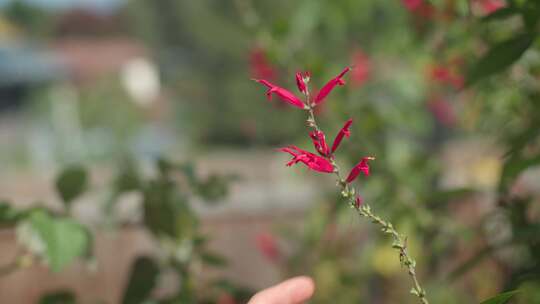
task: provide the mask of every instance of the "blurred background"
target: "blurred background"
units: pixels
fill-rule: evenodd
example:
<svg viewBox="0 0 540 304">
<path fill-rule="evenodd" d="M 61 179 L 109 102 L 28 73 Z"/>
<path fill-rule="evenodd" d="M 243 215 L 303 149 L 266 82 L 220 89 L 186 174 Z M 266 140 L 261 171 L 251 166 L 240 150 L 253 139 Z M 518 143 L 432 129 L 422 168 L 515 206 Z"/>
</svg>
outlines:
<svg viewBox="0 0 540 304">
<path fill-rule="evenodd" d="M 520 289 L 514 303 L 540 303 L 540 73 L 540 43 L 537 38 L 540 5 L 534 0 L 426 0 L 358 1 L 158 0 L 0 0 L 0 293 L 5 303 L 243 303 L 257 290 L 299 273 L 313 276 L 318 287 L 313 303 L 417 303 L 410 291 L 410 281 L 388 239 L 365 220 L 357 218 L 335 190 L 333 178 L 286 165 L 287 158 L 275 149 L 292 143 L 312 151 L 303 113 L 277 100 L 267 101 L 262 87 L 249 79 L 263 78 L 296 92 L 294 72 L 311 70 L 313 88 L 319 88 L 346 66 L 355 67 L 345 78 L 347 86 L 337 88 L 317 110 L 319 123 L 331 138 L 348 118 L 354 118 L 351 138 L 342 145 L 337 158 L 346 169 L 366 155 L 376 155 L 371 177 L 357 182 L 367 203 L 408 237 L 408 248 L 417 261 L 418 273 L 432 303 L 476 303 L 502 291 Z"/>
</svg>

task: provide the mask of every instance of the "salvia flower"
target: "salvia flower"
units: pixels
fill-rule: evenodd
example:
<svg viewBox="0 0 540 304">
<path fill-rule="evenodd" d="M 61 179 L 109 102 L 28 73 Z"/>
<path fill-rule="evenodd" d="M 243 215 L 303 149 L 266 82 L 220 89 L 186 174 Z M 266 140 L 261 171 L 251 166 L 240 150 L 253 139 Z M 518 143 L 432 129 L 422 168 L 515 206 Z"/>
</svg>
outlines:
<svg viewBox="0 0 540 304">
<path fill-rule="evenodd" d="M 345 81 L 342 79 L 347 72 L 351 70 L 350 67 L 346 67 L 339 75 L 332 79 L 323 86 L 315 98 L 314 102 L 315 104 L 316 105 L 322 102 L 331 91 L 337 86 L 341 86 L 345 84 Z"/>
<path fill-rule="evenodd" d="M 310 133 L 310 137 L 312 138 L 314 146 L 318 153 L 323 156 L 327 156 L 331 153 L 326 142 L 325 136 L 324 132 L 315 130 L 317 131 L 313 131 Z"/>
<path fill-rule="evenodd" d="M 347 183 L 350 183 L 355 180 L 358 175 L 362 172 L 366 176 L 368 176 L 370 172 L 369 173 L 370 169 L 368 163 L 369 160 L 373 160 L 376 158 L 372 157 L 363 157 L 359 163 L 351 169 L 351 170 L 346 180 Z"/>
<path fill-rule="evenodd" d="M 331 149 L 331 153 L 333 153 L 336 151 L 344 137 L 350 138 L 350 127 L 352 124 L 353 120 L 352 119 L 348 119 L 342 128 L 338 133 L 335 138 Z"/>
<path fill-rule="evenodd" d="M 273 84 L 266 80 L 261 80 L 263 79 L 257 80 L 258 79 L 254 80 L 266 86 L 269 90 L 265 93 L 270 101 L 272 93 L 276 95 L 282 100 L 291 105 L 301 109 L 305 109 L 306 105 L 296 96 L 291 92 L 283 88 L 277 86 Z"/>
<path fill-rule="evenodd" d="M 297 88 L 298 86 L 299 91 L 305 95 L 307 94 L 307 82 L 309 82 L 310 77 L 310 73 L 308 72 L 297 72 L 295 76 L 296 80 Z"/>
<path fill-rule="evenodd" d="M 288 146 L 290 147 L 281 148 L 280 151 L 288 153 L 294 157 L 287 163 L 287 166 L 291 166 L 299 162 L 303 163 L 309 168 L 315 171 L 323 173 L 333 173 L 334 169 L 333 165 L 326 159 L 322 157 L 301 149 L 295 146 Z"/>
</svg>

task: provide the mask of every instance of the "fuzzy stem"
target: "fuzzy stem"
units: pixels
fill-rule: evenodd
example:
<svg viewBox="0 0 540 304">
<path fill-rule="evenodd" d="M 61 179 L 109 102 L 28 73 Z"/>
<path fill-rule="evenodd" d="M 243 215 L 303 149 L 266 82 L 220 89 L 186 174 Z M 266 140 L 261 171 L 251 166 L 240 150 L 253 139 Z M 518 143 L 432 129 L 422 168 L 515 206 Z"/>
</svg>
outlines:
<svg viewBox="0 0 540 304">
<path fill-rule="evenodd" d="M 413 286 L 410 292 L 414 295 L 417 296 L 422 304 L 429 304 L 429 303 L 426 297 L 426 292 L 421 286 L 418 280 L 415 269 L 416 263 L 414 259 L 409 256 L 407 249 L 407 237 L 403 237 L 396 231 L 391 223 L 383 220 L 372 212 L 370 207 L 366 204 L 359 205 L 358 207 L 355 201 L 355 189 L 349 186 L 341 176 L 340 169 L 336 163 L 333 154 L 325 157 L 332 163 L 337 179 L 337 184 L 341 189 L 342 196 L 348 199 L 349 204 L 357 211 L 359 215 L 368 218 L 374 223 L 380 226 L 383 233 L 391 235 L 393 239 L 392 247 L 398 251 L 401 265 L 406 267 L 413 284 Z M 307 92 L 306 97 L 308 108 L 308 116 L 307 125 L 317 131 L 321 131 L 316 122 L 313 108 L 309 96 L 309 92 Z"/>
</svg>

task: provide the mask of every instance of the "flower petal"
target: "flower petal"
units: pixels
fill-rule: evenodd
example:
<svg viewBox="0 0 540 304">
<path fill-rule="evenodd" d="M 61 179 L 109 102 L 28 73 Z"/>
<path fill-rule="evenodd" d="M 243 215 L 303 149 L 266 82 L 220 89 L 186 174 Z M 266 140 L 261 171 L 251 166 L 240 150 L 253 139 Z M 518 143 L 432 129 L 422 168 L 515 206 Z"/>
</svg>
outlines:
<svg viewBox="0 0 540 304">
<path fill-rule="evenodd" d="M 310 137 L 311 137 L 316 150 L 319 154 L 323 156 L 327 156 L 330 154 L 329 151 L 328 146 L 325 139 L 325 134 L 321 131 L 313 131 L 310 133 Z"/>
<path fill-rule="evenodd" d="M 310 77 L 310 73 L 308 72 L 303 72 L 305 73 L 299 72 L 297 72 L 295 76 L 297 86 L 300 92 L 304 94 L 307 94 L 307 86 L 306 84 Z"/>
<path fill-rule="evenodd" d="M 376 158 L 372 157 L 363 157 L 359 163 L 354 167 L 351 170 L 346 180 L 347 183 L 350 183 L 355 180 L 358 175 L 362 172 L 364 175 L 368 176 L 370 172 L 369 171 L 370 169 L 368 163 L 369 160 L 373 160 Z"/>
<path fill-rule="evenodd" d="M 288 146 L 290 147 L 281 148 L 280 151 L 288 153 L 294 157 L 287 163 L 287 166 L 290 166 L 299 162 L 303 163 L 309 168 L 315 171 L 323 173 L 334 173 L 334 168 L 331 162 L 324 158 L 307 151 L 301 149 L 295 146 Z"/>
<path fill-rule="evenodd" d="M 277 86 L 266 80 L 260 79 L 256 79 L 254 80 L 268 87 L 268 92 L 267 90 L 266 94 L 270 100 L 272 92 L 282 100 L 291 105 L 301 109 L 305 109 L 306 107 L 304 103 L 296 96 L 291 92 L 283 88 Z"/>
<path fill-rule="evenodd" d="M 340 86 L 345 84 L 344 80 L 342 79 L 345 74 L 349 71 L 350 71 L 350 67 L 346 67 L 339 75 L 332 79 L 323 86 L 317 95 L 314 101 L 315 104 L 318 104 L 322 102 L 326 97 L 335 87 L 335 86 L 340 85 Z"/>
<path fill-rule="evenodd" d="M 352 119 L 348 119 L 342 128 L 338 133 L 335 138 L 331 149 L 331 153 L 333 153 L 336 151 L 344 137 L 350 138 L 350 127 L 352 124 L 353 120 Z"/>
</svg>

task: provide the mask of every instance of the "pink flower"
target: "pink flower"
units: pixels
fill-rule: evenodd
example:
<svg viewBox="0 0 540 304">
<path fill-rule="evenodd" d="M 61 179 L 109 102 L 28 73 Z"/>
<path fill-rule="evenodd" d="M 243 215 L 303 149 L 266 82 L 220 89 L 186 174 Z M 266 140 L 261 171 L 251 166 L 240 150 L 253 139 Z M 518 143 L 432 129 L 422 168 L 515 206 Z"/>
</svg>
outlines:
<svg viewBox="0 0 540 304">
<path fill-rule="evenodd" d="M 259 233 L 256 237 L 256 244 L 258 249 L 262 254 L 264 256 L 271 261 L 277 261 L 280 257 L 280 251 L 278 247 L 277 242 L 273 234 L 266 232 L 262 232 L 264 233 Z"/>
<path fill-rule="evenodd" d="M 502 0 L 480 0 L 479 3 L 483 13 L 486 14 L 490 14 L 504 7 L 505 7 L 505 2 Z"/>
<path fill-rule="evenodd" d="M 342 128 L 338 133 L 335 138 L 331 149 L 331 153 L 333 153 L 336 151 L 340 144 L 344 136 L 345 137 L 350 138 L 350 127 L 352 124 L 353 120 L 352 119 L 348 119 Z"/>
<path fill-rule="evenodd" d="M 271 95 L 272 93 L 276 94 L 279 98 L 289 104 L 301 109 L 305 109 L 306 107 L 304 103 L 297 97 L 294 94 L 287 90 L 283 88 L 277 86 L 273 84 L 266 80 L 258 80 L 256 79 L 254 80 L 264 85 L 269 88 L 266 94 L 269 100 L 271 100 Z"/>
<path fill-rule="evenodd" d="M 251 78 L 275 80 L 277 75 L 276 69 L 273 67 L 267 57 L 266 51 L 260 47 L 255 47 L 250 50 L 249 59 Z"/>
<path fill-rule="evenodd" d="M 366 82 L 369 77 L 370 71 L 370 60 L 363 51 L 357 49 L 354 53 L 352 57 L 353 67 L 351 73 L 351 82 L 353 86 L 358 87 L 362 85 Z"/>
<path fill-rule="evenodd" d="M 315 171 L 323 173 L 333 173 L 334 169 L 333 165 L 326 159 L 322 157 L 316 155 L 312 153 L 301 149 L 295 146 L 288 146 L 290 147 L 281 148 L 280 151 L 288 153 L 294 157 L 287 163 L 287 166 L 291 166 L 299 162 L 303 163 L 309 168 Z"/>
<path fill-rule="evenodd" d="M 328 156 L 330 153 L 328 146 L 325 139 L 325 134 L 321 131 L 313 131 L 310 133 L 310 137 L 312 138 L 315 148 L 320 155 L 324 156 Z"/>
<path fill-rule="evenodd" d="M 317 95 L 314 101 L 315 104 L 318 104 L 322 102 L 326 97 L 337 85 L 341 86 L 345 84 L 345 81 L 342 79 L 345 74 L 350 70 L 350 67 L 346 67 L 339 75 L 332 79 L 323 86 Z"/>
<path fill-rule="evenodd" d="M 297 72 L 295 76 L 296 78 L 296 83 L 298 88 L 301 93 L 306 94 L 307 94 L 307 88 L 306 83 L 309 81 L 310 77 L 310 73 L 308 72 L 303 72 L 305 73 L 299 72 Z"/>
<path fill-rule="evenodd" d="M 360 208 L 361 204 L 362 206 L 363 200 L 358 194 L 355 199 L 355 207 L 356 209 Z"/>
<path fill-rule="evenodd" d="M 363 157 L 359 163 L 354 167 L 351 170 L 346 180 L 347 183 L 350 183 L 355 180 L 358 175 L 362 172 L 363 174 L 367 176 L 369 175 L 369 171 L 370 169 L 368 163 L 369 160 L 373 160 L 376 158 L 372 157 Z"/>
</svg>

